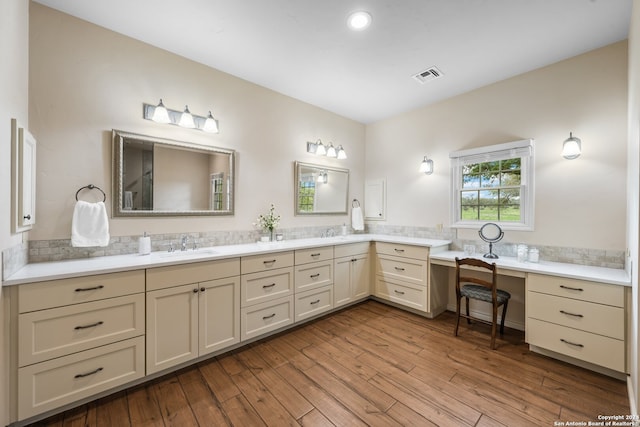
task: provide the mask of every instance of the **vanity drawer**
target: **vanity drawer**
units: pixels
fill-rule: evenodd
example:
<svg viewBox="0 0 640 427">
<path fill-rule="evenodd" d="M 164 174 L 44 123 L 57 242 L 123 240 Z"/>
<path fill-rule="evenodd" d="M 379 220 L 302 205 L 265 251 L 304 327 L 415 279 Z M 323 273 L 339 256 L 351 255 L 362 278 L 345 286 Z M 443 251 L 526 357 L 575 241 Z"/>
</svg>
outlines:
<svg viewBox="0 0 640 427">
<path fill-rule="evenodd" d="M 368 254 L 370 250 L 371 243 L 367 241 L 368 242 L 362 242 L 340 245 L 336 245 L 334 248 L 334 257 L 338 258 L 363 254 Z"/>
<path fill-rule="evenodd" d="M 399 256 L 416 259 L 427 261 L 429 256 L 429 248 L 427 247 L 381 242 L 376 242 L 375 244 L 377 253 L 380 254 Z"/>
<path fill-rule="evenodd" d="M 529 291 L 532 291 L 593 302 L 619 307 L 624 307 L 624 287 L 622 286 L 579 280 L 539 274 L 529 273 L 527 280 L 527 287 Z"/>
<path fill-rule="evenodd" d="M 377 274 L 381 274 L 386 279 L 391 278 L 406 281 L 413 284 L 427 287 L 427 261 L 409 259 L 384 255 L 379 255 L 377 258 Z"/>
<path fill-rule="evenodd" d="M 296 292 L 303 291 L 329 285 L 333 283 L 333 261 L 331 261 L 312 263 L 295 267 L 295 286 Z"/>
<path fill-rule="evenodd" d="M 293 294 L 291 296 L 274 301 L 270 301 L 241 309 L 241 339 L 246 340 L 280 328 L 293 323 L 294 315 L 294 303 Z"/>
<path fill-rule="evenodd" d="M 241 273 L 243 274 L 267 271 L 285 267 L 289 267 L 294 265 L 294 251 L 286 251 L 288 252 L 269 253 L 271 254 L 249 256 L 241 258 Z"/>
<path fill-rule="evenodd" d="M 81 303 L 143 292 L 145 291 L 145 270 L 130 271 L 57 280 L 23 285 L 18 286 L 18 308 L 21 313 Z"/>
<path fill-rule="evenodd" d="M 333 246 L 326 246 L 328 247 L 315 248 L 303 249 L 299 249 L 295 250 L 295 265 L 299 265 L 314 262 L 332 260 L 334 256 L 334 250 Z"/>
<path fill-rule="evenodd" d="M 333 285 L 329 285 L 321 288 L 314 289 L 295 295 L 295 322 L 321 314 L 330 310 L 333 308 Z"/>
<path fill-rule="evenodd" d="M 622 308 L 588 302 L 529 291 L 526 297 L 527 316 L 533 318 L 614 338 L 624 341 L 625 331 L 624 309 Z"/>
<path fill-rule="evenodd" d="M 273 271 L 247 274 L 241 276 L 241 306 L 243 307 L 252 305 L 266 301 L 270 301 L 276 299 L 293 294 L 294 278 L 293 268 L 289 267 Z"/>
<path fill-rule="evenodd" d="M 18 419 L 24 419 L 79 400 L 143 377 L 145 373 L 144 356 L 144 337 L 137 337 L 123 341 L 18 369 Z"/>
<path fill-rule="evenodd" d="M 230 258 L 221 260 L 181 264 L 147 269 L 146 276 L 147 286 L 147 290 L 155 290 L 182 285 L 196 283 L 218 279 L 240 275 L 240 258 Z"/>
<path fill-rule="evenodd" d="M 18 339 L 19 359 L 19 366 L 24 366 L 129 338 L 145 334 L 145 300 L 144 293 L 122 297 L 27 313 L 19 315 L 19 335 Z"/>
<path fill-rule="evenodd" d="M 425 287 L 417 286 L 413 286 L 406 283 L 398 282 L 392 280 L 384 279 L 378 276 L 376 280 L 375 296 L 421 311 L 427 311 L 427 295 Z"/>
<path fill-rule="evenodd" d="M 620 372 L 625 372 L 625 350 L 624 341 L 611 338 L 541 321 L 536 319 L 528 318 L 526 327 L 528 343 L 543 348 Z"/>
</svg>

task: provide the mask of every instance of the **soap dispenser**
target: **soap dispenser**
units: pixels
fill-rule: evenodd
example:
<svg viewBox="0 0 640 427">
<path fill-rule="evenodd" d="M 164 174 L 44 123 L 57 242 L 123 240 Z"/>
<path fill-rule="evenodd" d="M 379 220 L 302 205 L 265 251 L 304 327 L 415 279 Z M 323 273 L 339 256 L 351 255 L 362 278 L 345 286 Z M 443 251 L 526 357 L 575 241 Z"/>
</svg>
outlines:
<svg viewBox="0 0 640 427">
<path fill-rule="evenodd" d="M 151 242 L 150 237 L 146 235 L 148 234 L 144 232 L 143 236 L 139 238 L 139 254 L 142 255 L 146 255 L 150 254 L 151 250 Z"/>
</svg>

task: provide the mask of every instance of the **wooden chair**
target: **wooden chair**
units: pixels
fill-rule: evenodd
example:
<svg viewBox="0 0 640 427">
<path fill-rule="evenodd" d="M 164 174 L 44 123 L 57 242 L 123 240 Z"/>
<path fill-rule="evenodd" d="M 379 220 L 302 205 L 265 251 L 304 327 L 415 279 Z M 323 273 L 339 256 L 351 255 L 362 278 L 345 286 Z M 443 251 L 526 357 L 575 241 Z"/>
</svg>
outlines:
<svg viewBox="0 0 640 427">
<path fill-rule="evenodd" d="M 454 335 L 458 336 L 460 317 L 465 317 L 469 324 L 471 319 L 492 325 L 491 340 L 491 348 L 495 349 L 498 306 L 503 305 L 501 320 L 500 329 L 501 337 L 504 333 L 504 324 L 508 303 L 511 296 L 508 292 L 497 289 L 497 268 L 495 263 L 490 264 L 479 259 L 473 258 L 467 258 L 461 259 L 455 257 L 456 265 L 456 323 Z M 469 298 L 487 302 L 492 304 L 492 322 L 470 316 L 469 309 Z M 491 281 L 485 280 L 470 276 L 461 276 L 461 266 L 469 266 L 490 272 L 492 277 Z M 466 314 L 461 314 L 461 298 L 466 297 Z"/>
</svg>

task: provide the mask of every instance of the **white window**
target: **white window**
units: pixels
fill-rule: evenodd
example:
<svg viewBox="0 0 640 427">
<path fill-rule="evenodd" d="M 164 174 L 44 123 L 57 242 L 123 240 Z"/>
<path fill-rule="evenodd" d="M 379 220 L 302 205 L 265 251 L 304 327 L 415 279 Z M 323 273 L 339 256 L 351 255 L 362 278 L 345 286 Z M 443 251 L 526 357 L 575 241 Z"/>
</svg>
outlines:
<svg viewBox="0 0 640 427">
<path fill-rule="evenodd" d="M 487 222 L 493 222 L 508 230 L 534 230 L 534 141 L 529 139 L 502 144 L 459 151 L 450 154 L 452 173 L 452 227 L 463 228 L 476 228 Z"/>
</svg>

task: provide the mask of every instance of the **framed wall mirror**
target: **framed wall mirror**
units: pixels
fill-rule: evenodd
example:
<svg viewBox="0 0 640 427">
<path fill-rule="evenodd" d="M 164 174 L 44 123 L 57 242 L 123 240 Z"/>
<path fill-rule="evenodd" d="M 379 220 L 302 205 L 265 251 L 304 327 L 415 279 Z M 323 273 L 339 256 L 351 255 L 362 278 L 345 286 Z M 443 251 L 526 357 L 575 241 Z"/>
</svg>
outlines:
<svg viewBox="0 0 640 427">
<path fill-rule="evenodd" d="M 295 211 L 296 215 L 318 215 L 339 214 L 346 215 L 348 211 L 349 170 L 299 162 L 295 162 Z"/>
<path fill-rule="evenodd" d="M 200 216 L 234 215 L 234 188 L 235 150 L 199 145 L 188 142 L 172 140 L 130 133 L 113 129 L 113 210 L 113 217 L 185 216 L 183 215 Z"/>
</svg>

